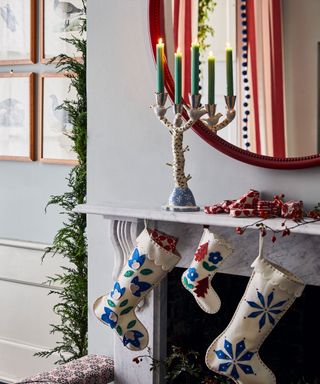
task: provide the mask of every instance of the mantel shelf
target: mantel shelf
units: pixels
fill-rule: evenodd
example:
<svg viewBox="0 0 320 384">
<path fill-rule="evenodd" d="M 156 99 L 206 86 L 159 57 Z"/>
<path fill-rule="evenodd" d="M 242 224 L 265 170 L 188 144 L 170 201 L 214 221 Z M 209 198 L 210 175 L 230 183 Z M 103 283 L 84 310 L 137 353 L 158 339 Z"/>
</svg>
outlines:
<svg viewBox="0 0 320 384">
<path fill-rule="evenodd" d="M 79 205 L 75 208 L 75 212 L 89 214 L 100 215 L 115 220 L 125 220 L 132 221 L 138 219 L 144 219 L 157 221 L 173 222 L 191 224 L 206 225 L 224 227 L 242 227 L 256 222 L 260 218 L 235 218 L 225 214 L 210 215 L 203 212 L 188 212 L 184 213 L 167 211 L 163 210 L 159 207 L 155 207 L 134 203 L 104 203 L 102 204 L 85 204 Z M 293 229 L 292 232 L 311 235 L 320 235 L 320 222 L 317 222 L 304 225 Z M 283 228 L 281 225 L 283 218 L 273 218 L 264 222 L 276 230 Z M 286 225 L 289 227 L 295 225 L 294 221 L 288 220 Z"/>
</svg>

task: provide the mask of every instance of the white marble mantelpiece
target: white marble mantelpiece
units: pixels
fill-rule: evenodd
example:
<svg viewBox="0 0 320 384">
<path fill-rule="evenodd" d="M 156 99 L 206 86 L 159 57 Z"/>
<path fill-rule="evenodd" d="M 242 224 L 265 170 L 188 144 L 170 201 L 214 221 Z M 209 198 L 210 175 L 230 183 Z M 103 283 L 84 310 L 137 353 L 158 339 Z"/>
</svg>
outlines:
<svg viewBox="0 0 320 384">
<path fill-rule="evenodd" d="M 106 203 L 102 204 L 88 204 L 78 205 L 75 212 L 90 214 L 101 215 L 107 218 L 112 219 L 123 220 L 146 219 L 155 221 L 159 221 L 179 223 L 190 224 L 209 225 L 221 227 L 231 227 L 244 226 L 256 222 L 259 218 L 235 218 L 225 214 L 210 215 L 203 212 L 174 212 L 162 210 L 160 207 L 156 207 L 148 206 L 137 203 Z M 320 222 L 316 222 L 296 228 L 292 231 L 296 233 L 314 235 L 320 235 Z M 276 218 L 274 219 L 266 220 L 264 223 L 271 226 L 275 229 L 281 229 L 282 218 Z M 295 223 L 289 220 L 287 222 L 289 226 Z"/>
<path fill-rule="evenodd" d="M 257 255 L 259 234 L 255 227 L 246 231 L 243 235 L 238 235 L 235 231 L 235 227 L 248 225 L 256 222 L 259 218 L 233 218 L 226 214 L 218 215 L 209 215 L 202 212 L 183 213 L 163 211 L 160 207 L 149 207 L 134 203 L 121 204 L 112 203 L 88 204 L 77 206 L 75 211 L 80 213 L 100 215 L 112 222 L 110 238 L 115 248 L 113 279 L 117 279 L 118 275 L 129 257 L 137 236 L 144 226 L 144 220 L 147 220 L 149 226 L 163 231 L 179 238 L 177 249 L 182 257 L 177 267 L 189 267 L 203 230 L 203 225 L 209 225 L 212 231 L 221 235 L 233 245 L 234 251 L 221 268 L 220 272 L 238 275 L 251 276 L 251 264 Z M 266 238 L 264 249 L 264 256 L 283 266 L 303 279 L 307 284 L 320 285 L 320 260 L 319 256 L 320 242 L 320 223 L 311 223 L 295 228 L 290 236 L 282 238 L 280 233 L 278 240 L 273 244 L 270 238 L 270 233 Z M 149 293 L 137 316 L 146 324 L 149 332 L 151 353 L 157 360 L 166 356 L 166 333 L 167 329 L 166 318 L 166 281 Z M 140 354 L 126 350 L 116 336 L 114 353 L 115 363 L 115 384 L 158 384 L 163 383 L 163 372 L 158 371 L 150 372 L 150 366 L 146 361 L 138 365 L 133 365 L 132 358 Z M 283 219 L 269 219 L 265 223 L 275 229 L 281 229 Z M 289 227 L 295 223 L 287 221 Z M 136 373 L 133 377 L 132 368 Z"/>
<path fill-rule="evenodd" d="M 158 207 L 151 207 L 136 203 L 105 203 L 103 204 L 87 204 L 77 206 L 76 211 L 82 213 L 100 215 L 115 222 L 140 223 L 140 228 L 144 219 L 150 220 L 157 229 L 173 234 L 179 238 L 178 249 L 182 257 L 178 267 L 187 267 L 193 256 L 201 235 L 203 225 L 210 225 L 211 229 L 224 236 L 234 245 L 235 249 L 233 256 L 227 260 L 221 271 L 226 273 L 249 276 L 251 272 L 250 265 L 257 254 L 258 246 L 258 235 L 255 231 L 256 227 L 252 227 L 241 236 L 235 233 L 235 227 L 241 227 L 256 222 L 259 218 L 234 218 L 226 214 L 210 215 L 200 212 L 188 212 L 184 213 L 165 211 Z M 278 240 L 273 244 L 268 237 L 265 242 L 265 255 L 273 261 L 280 264 L 302 278 L 307 284 L 320 285 L 320 259 L 318 255 L 320 247 L 320 221 L 295 228 L 290 236 L 283 239 L 279 233 Z M 281 229 L 282 218 L 265 220 L 265 223 L 275 229 Z M 286 222 L 289 227 L 295 223 L 290 220 Z M 116 259 L 116 268 L 120 266 Z M 118 271 L 114 270 L 114 278 Z M 133 238 L 131 244 L 135 244 Z"/>
</svg>

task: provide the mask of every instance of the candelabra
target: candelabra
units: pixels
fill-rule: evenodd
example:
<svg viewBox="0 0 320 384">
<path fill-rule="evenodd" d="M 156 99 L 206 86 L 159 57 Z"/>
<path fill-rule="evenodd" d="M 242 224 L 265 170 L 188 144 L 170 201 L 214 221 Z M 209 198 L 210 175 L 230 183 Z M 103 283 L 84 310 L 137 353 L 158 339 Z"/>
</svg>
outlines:
<svg viewBox="0 0 320 384">
<path fill-rule="evenodd" d="M 207 104 L 204 106 L 201 105 L 201 94 L 190 95 L 190 107 L 182 105 L 182 103 L 174 104 L 174 111 L 175 115 L 172 123 L 166 117 L 167 110 L 171 107 L 166 107 L 167 93 L 164 92 L 160 93 L 156 93 L 156 102 L 152 107 L 156 115 L 159 119 L 168 129 L 171 135 L 172 141 L 172 146 L 173 160 L 172 164 L 168 164 L 173 168 L 174 188 L 169 198 L 169 202 L 163 209 L 174 211 L 190 212 L 201 210 L 196 204 L 192 191 L 188 188 L 188 182 L 192 177 L 189 175 L 185 176 L 185 152 L 189 150 L 188 146 L 183 148 L 183 134 L 198 121 L 202 121 L 208 129 L 215 133 L 228 125 L 235 117 L 236 113 L 234 109 L 236 96 L 225 96 L 226 108 L 226 115 L 223 121 L 219 122 L 220 118 L 224 115 L 220 113 L 216 113 L 216 104 Z M 189 119 L 185 120 L 183 117 L 183 108 L 187 109 Z"/>
</svg>

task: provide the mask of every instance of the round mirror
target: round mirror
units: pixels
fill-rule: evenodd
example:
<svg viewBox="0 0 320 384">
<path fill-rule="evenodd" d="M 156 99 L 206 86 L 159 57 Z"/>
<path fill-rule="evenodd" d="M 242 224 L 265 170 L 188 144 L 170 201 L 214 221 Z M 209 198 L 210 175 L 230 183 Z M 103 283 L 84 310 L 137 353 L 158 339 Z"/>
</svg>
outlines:
<svg viewBox="0 0 320 384">
<path fill-rule="evenodd" d="M 320 82 L 320 25 L 317 19 L 320 12 L 320 2 L 316 0 L 306 0 L 302 6 L 299 0 L 266 1 L 260 2 L 252 0 L 149 0 L 149 14 L 151 42 L 154 53 L 157 41 L 161 36 L 165 42 L 165 86 L 172 100 L 174 96 L 174 54 L 179 47 L 182 54 L 182 94 L 184 103 L 188 106 L 191 80 L 190 67 L 191 55 L 190 48 L 193 41 L 197 40 L 200 47 L 200 59 L 199 78 L 203 104 L 208 103 L 209 94 L 208 79 L 208 58 L 210 50 L 215 58 L 214 101 L 216 105 L 216 113 L 221 113 L 222 121 L 225 114 L 225 97 L 227 90 L 226 46 L 231 46 L 233 50 L 233 65 L 234 93 L 237 97 L 236 108 L 236 118 L 229 124 L 217 132 L 211 130 L 201 122 L 196 123 L 193 128 L 204 140 L 217 149 L 234 158 L 255 165 L 272 168 L 303 168 L 320 164 L 320 106 L 319 102 Z"/>
</svg>

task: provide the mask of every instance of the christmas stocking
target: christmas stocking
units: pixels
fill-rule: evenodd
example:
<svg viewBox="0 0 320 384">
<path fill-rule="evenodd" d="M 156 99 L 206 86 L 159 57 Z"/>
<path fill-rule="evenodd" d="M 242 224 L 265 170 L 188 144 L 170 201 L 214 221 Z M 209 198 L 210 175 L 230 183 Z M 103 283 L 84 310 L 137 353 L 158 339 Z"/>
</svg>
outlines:
<svg viewBox="0 0 320 384">
<path fill-rule="evenodd" d="M 206 354 L 206 364 L 211 370 L 226 376 L 239 384 L 276 384 L 275 374 L 261 361 L 259 354 L 259 348 L 276 324 L 290 307 L 296 298 L 302 294 L 305 284 L 298 278 L 289 272 L 262 257 L 262 236 L 260 242 L 260 254 L 253 264 L 254 270 L 245 292 L 231 321 L 226 329 L 210 346 Z"/>
<path fill-rule="evenodd" d="M 135 309 L 137 305 L 167 274 L 179 261 L 180 257 L 175 250 L 177 239 L 170 237 L 155 230 L 151 231 L 144 229 L 137 239 L 137 245 L 127 263 L 121 272 L 118 281 L 115 282 L 113 289 L 108 295 L 98 298 L 94 304 L 94 311 L 99 320 L 106 324 L 116 331 L 122 342 L 128 349 L 136 351 L 144 349 L 148 344 L 148 333 L 146 329 L 136 316 Z"/>
<path fill-rule="evenodd" d="M 182 282 L 185 288 L 192 293 L 200 307 L 207 313 L 213 314 L 219 311 L 221 304 L 221 302 L 217 294 L 211 286 L 211 280 L 225 260 L 232 252 L 231 246 L 221 238 L 209 231 L 209 229 L 204 229 L 203 234 L 193 260 L 189 268 L 182 274 Z"/>
</svg>

